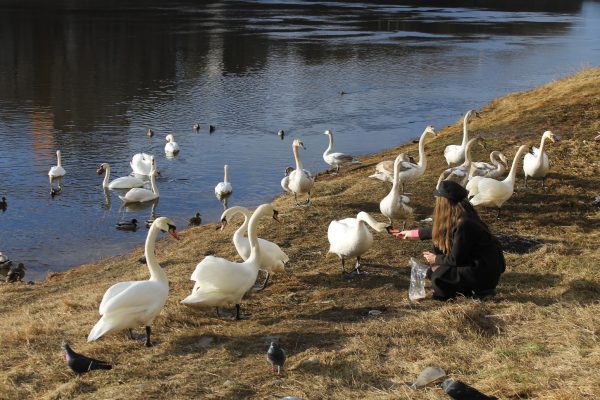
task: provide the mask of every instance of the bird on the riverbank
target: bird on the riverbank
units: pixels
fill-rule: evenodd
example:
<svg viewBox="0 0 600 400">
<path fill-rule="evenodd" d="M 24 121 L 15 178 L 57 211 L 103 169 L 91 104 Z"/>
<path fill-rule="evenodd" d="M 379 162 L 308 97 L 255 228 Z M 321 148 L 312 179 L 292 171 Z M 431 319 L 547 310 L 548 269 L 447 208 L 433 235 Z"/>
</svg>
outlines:
<svg viewBox="0 0 600 400">
<path fill-rule="evenodd" d="M 345 271 L 345 258 L 356 257 L 356 264 L 351 274 L 355 272 L 360 275 L 360 264 L 361 256 L 372 247 L 373 241 L 373 237 L 367 226 L 368 225 L 377 232 L 384 233 L 389 233 L 390 225 L 376 221 L 373 217 L 366 212 L 360 211 L 355 218 L 347 218 L 340 220 L 331 221 L 328 228 L 328 239 L 330 246 L 328 253 L 337 254 L 341 261 L 341 273 L 343 278 L 348 276 Z"/>
<path fill-rule="evenodd" d="M 89 372 L 93 370 L 100 370 L 98 369 L 110 370 L 112 369 L 112 365 L 105 361 L 95 359 L 79 354 L 72 350 L 68 343 L 65 341 L 62 345 L 64 356 L 67 362 L 68 367 L 76 374 L 79 375 Z"/>
<path fill-rule="evenodd" d="M 528 177 L 535 179 L 542 179 L 542 188 L 546 189 L 545 180 L 549 167 L 549 161 L 547 153 L 545 151 L 545 141 L 549 140 L 555 144 L 557 137 L 553 132 L 548 130 L 543 133 L 541 140 L 540 147 L 538 148 L 533 146 L 531 150 L 533 152 L 526 154 L 523 160 L 523 167 L 525 183 L 525 187 L 527 187 L 527 183 Z"/>
<path fill-rule="evenodd" d="M 466 188 L 469 192 L 470 201 L 473 206 L 480 205 L 487 207 L 497 207 L 497 218 L 499 218 L 502 205 L 511 197 L 514 191 L 514 187 L 516 172 L 516 168 L 520 159 L 527 150 L 527 146 L 523 145 L 519 148 L 513 160 L 509 174 L 503 181 L 499 181 L 492 178 L 479 177 L 479 176 L 474 177 L 467 183 Z"/>
<path fill-rule="evenodd" d="M 8 206 L 7 201 L 5 197 L 2 197 L 2 200 L 0 202 L 0 210 L 5 211 L 6 211 L 7 207 Z"/>
<path fill-rule="evenodd" d="M 508 167 L 508 160 L 502 152 L 498 151 L 492 151 L 490 154 L 490 160 L 491 164 L 484 162 L 473 162 L 472 161 L 468 179 L 470 180 L 475 176 L 479 176 L 497 179 L 497 178 L 501 177 Z"/>
<path fill-rule="evenodd" d="M 137 223 L 139 222 L 135 218 L 130 221 L 118 222 L 116 225 L 116 229 L 120 230 L 129 231 L 136 231 L 138 227 Z"/>
<path fill-rule="evenodd" d="M 332 166 L 336 167 L 336 173 L 338 173 L 341 166 L 353 164 L 361 164 L 362 162 L 358 160 L 351 155 L 338 152 L 332 152 L 333 142 L 333 133 L 328 129 L 323 133 L 329 137 L 329 144 L 327 148 L 323 154 L 323 158 L 326 163 Z"/>
<path fill-rule="evenodd" d="M 463 136 L 461 145 L 447 145 L 444 151 L 444 156 L 449 166 L 454 166 L 464 162 L 465 156 L 465 150 L 467 143 L 469 139 L 468 134 L 468 125 L 471 120 L 476 117 L 481 118 L 478 112 L 474 110 L 469 110 L 465 115 L 463 121 Z"/>
<path fill-rule="evenodd" d="M 310 204 L 310 192 L 314 184 L 314 178 L 311 178 L 311 174 L 303 168 L 299 153 L 299 146 L 306 150 L 306 148 L 301 140 L 295 139 L 292 144 L 293 153 L 296 164 L 296 168 L 290 172 L 289 178 L 287 182 L 287 186 L 294 195 L 296 203 L 296 205 L 300 205 L 297 199 L 297 194 L 308 194 L 307 200 L 303 203 L 306 205 Z"/>
<path fill-rule="evenodd" d="M 229 168 L 226 163 L 224 166 L 224 177 L 223 181 L 218 183 L 215 187 L 215 195 L 219 201 L 222 201 L 224 209 L 227 209 L 227 199 L 231 196 L 233 189 L 231 184 L 228 179 L 228 172 Z"/>
<path fill-rule="evenodd" d="M 8 270 L 12 264 L 12 262 L 4 253 L 0 251 L 0 269 L 6 269 Z"/>
<path fill-rule="evenodd" d="M 201 215 L 198 211 L 193 218 L 192 216 L 188 221 L 188 226 L 197 226 L 201 225 L 202 219 L 201 220 Z"/>
<path fill-rule="evenodd" d="M 267 359 L 269 363 L 270 363 L 272 367 L 272 371 L 278 375 L 280 375 L 281 371 L 283 368 L 285 363 L 286 357 L 284 350 L 280 346 L 278 342 L 272 341 L 269 348 L 267 352 Z"/>
<path fill-rule="evenodd" d="M 278 213 L 271 204 L 263 204 L 256 209 L 249 221 L 248 237 L 251 247 L 250 257 L 242 263 L 234 262 L 220 257 L 206 256 L 196 267 L 190 278 L 195 283 L 191 294 L 180 302 L 185 305 L 195 307 L 218 307 L 223 307 L 235 304 L 236 310 L 235 319 L 240 320 L 240 304 L 245 293 L 252 288 L 256 280 L 260 266 L 258 257 L 259 257 L 257 230 L 258 221 L 263 217 L 269 216 L 278 221 Z"/>
<path fill-rule="evenodd" d="M 103 296 L 99 309 L 100 319 L 95 325 L 88 336 L 87 341 L 90 342 L 98 339 L 111 331 L 128 329 L 131 337 L 131 330 L 141 325 L 145 326 L 146 332 L 145 346 L 151 347 L 151 325 L 156 317 L 160 313 L 166 302 L 169 290 L 169 283 L 166 275 L 158 263 L 155 253 L 155 243 L 159 232 L 167 232 L 176 239 L 178 239 L 176 228 L 172 220 L 165 217 L 160 217 L 154 221 L 148 233 L 145 244 L 145 255 L 150 276 L 149 280 L 120 282 L 110 287 Z"/>
<path fill-rule="evenodd" d="M 165 153 L 169 155 L 173 155 L 178 153 L 180 150 L 178 143 L 174 141 L 174 139 L 173 134 L 168 134 L 165 138 L 166 143 L 164 149 Z"/>
<path fill-rule="evenodd" d="M 394 168 L 394 164 L 395 160 L 387 160 L 379 162 L 375 167 L 376 172 L 368 177 L 373 178 L 386 182 L 393 183 Z M 407 153 L 399 153 L 402 158 L 402 162 L 409 162 L 415 164 L 416 163 L 413 157 Z"/>
<path fill-rule="evenodd" d="M 449 168 L 442 172 L 442 180 L 450 180 L 455 182 L 459 184 L 464 187 L 468 181 L 469 173 L 471 169 L 472 160 L 471 155 L 472 148 L 475 144 L 479 144 L 481 146 L 485 149 L 485 143 L 482 138 L 478 136 L 469 140 L 465 148 L 465 154 L 464 161 L 461 165 Z"/>
<path fill-rule="evenodd" d="M 411 200 L 406 196 L 400 194 L 399 175 L 399 170 L 404 154 L 399 154 L 394 163 L 394 179 L 392 187 L 389 193 L 380 201 L 380 212 L 389 219 L 390 224 L 393 224 L 393 220 L 406 217 L 414 211 L 408 204 Z M 404 230 L 404 226 L 406 221 L 404 221 L 403 228 Z"/>
<path fill-rule="evenodd" d="M 448 396 L 454 400 L 497 400 L 497 398 L 486 395 L 474 388 L 460 381 L 450 379 L 446 379 L 440 385 L 444 391 Z"/>
<path fill-rule="evenodd" d="M 289 257 L 284 253 L 278 245 L 270 241 L 258 237 L 258 244 L 260 249 L 258 259 L 259 269 L 266 272 L 266 277 L 262 285 L 256 289 L 261 290 L 265 288 L 268 282 L 271 273 L 285 271 L 285 264 L 289 261 Z M 244 216 L 244 222 L 236 231 L 233 236 L 233 243 L 238 253 L 243 260 L 247 260 L 251 254 L 251 245 L 247 235 L 249 220 L 251 218 L 252 212 L 244 207 L 236 206 L 226 210 L 221 216 L 221 231 L 225 228 L 231 218 L 240 213 Z"/>
<path fill-rule="evenodd" d="M 109 182 L 110 176 L 110 163 L 102 163 L 97 169 L 96 171 L 98 175 L 102 175 L 102 173 L 106 173 L 103 180 L 103 187 L 113 190 L 116 189 L 124 189 L 139 188 L 144 186 L 144 181 L 139 178 L 131 176 L 120 177 L 113 180 Z"/>
<path fill-rule="evenodd" d="M 61 158 L 61 151 L 57 149 L 56 153 L 57 159 L 57 165 L 51 167 L 48 173 L 48 177 L 49 176 L 51 180 L 55 178 L 64 176 L 66 173 L 65 169 L 62 167 Z"/>
<path fill-rule="evenodd" d="M 20 282 L 24 279 L 25 273 L 26 268 L 23 263 L 20 263 L 16 266 L 11 266 L 7 274 L 6 278 L 6 282 Z"/>
</svg>

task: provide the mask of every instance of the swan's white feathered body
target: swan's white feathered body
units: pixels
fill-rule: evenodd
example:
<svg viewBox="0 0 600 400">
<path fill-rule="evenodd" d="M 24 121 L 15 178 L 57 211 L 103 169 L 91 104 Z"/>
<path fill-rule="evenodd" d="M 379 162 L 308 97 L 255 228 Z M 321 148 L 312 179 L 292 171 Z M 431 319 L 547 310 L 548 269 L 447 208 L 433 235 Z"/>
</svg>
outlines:
<svg viewBox="0 0 600 400">
<path fill-rule="evenodd" d="M 105 176 L 103 182 L 103 187 L 108 188 L 112 190 L 117 189 L 126 189 L 144 187 L 144 181 L 138 178 L 132 176 L 128 176 L 117 178 L 109 182 L 110 176 L 110 165 L 107 163 L 103 163 L 97 170 L 98 175 L 105 172 Z"/>
<path fill-rule="evenodd" d="M 251 288 L 256 280 L 259 268 L 260 246 L 257 239 L 257 221 L 263 216 L 270 214 L 277 215 L 270 204 L 265 204 L 258 207 L 250 219 L 248 233 L 251 246 L 251 253 L 249 258 L 241 263 L 233 262 L 220 257 L 206 256 L 196 267 L 190 278 L 195 283 L 191 294 L 180 302 L 190 306 L 210 307 L 221 307 L 240 303 L 244 294 Z"/>
<path fill-rule="evenodd" d="M 471 158 L 471 154 L 472 146 L 476 143 L 480 143 L 483 147 L 483 140 L 479 137 L 468 140 L 465 150 L 465 158 L 463 163 L 459 166 L 449 168 L 442 172 L 442 180 L 450 180 L 455 182 L 459 184 L 464 187 L 467 183 L 472 161 Z"/>
<path fill-rule="evenodd" d="M 376 172 L 368 177 L 381 180 L 381 181 L 393 183 L 394 179 L 393 177 L 394 171 L 394 160 L 385 160 L 380 162 L 375 166 Z M 402 162 L 414 163 L 414 159 L 406 153 L 402 153 L 398 156 L 401 157 Z"/>
<path fill-rule="evenodd" d="M 228 197 L 232 194 L 233 189 L 231 184 L 228 180 L 228 164 L 224 165 L 224 179 L 223 181 L 218 183 L 215 187 L 215 196 L 220 200 L 221 200 Z"/>
<path fill-rule="evenodd" d="M 144 153 L 138 153 L 133 156 L 131 162 L 130 160 L 130 165 L 134 173 L 141 175 L 150 175 L 150 172 L 154 163 L 154 156 Z"/>
<path fill-rule="evenodd" d="M 534 178 L 545 178 L 549 169 L 549 159 L 547 153 L 544 151 L 546 138 L 555 143 L 556 137 L 552 131 L 545 131 L 542 136 L 540 148 L 533 146 L 532 149 L 532 153 L 527 153 L 524 158 L 523 167 L 524 174 L 526 179 L 529 177 Z"/>
<path fill-rule="evenodd" d="M 51 167 L 47 175 L 51 178 L 55 178 L 64 176 L 66 173 L 65 169 L 62 167 L 61 160 L 61 151 L 57 149 L 56 153 L 57 157 L 57 165 Z"/>
<path fill-rule="evenodd" d="M 399 167 L 405 154 L 401 154 L 394 160 L 394 179 L 392 187 L 389 193 L 380 201 L 380 210 L 382 214 L 388 218 L 391 224 L 395 220 L 405 217 L 413 212 L 413 209 L 407 204 L 411 201 L 408 197 L 400 194 L 399 173 Z"/>
<path fill-rule="evenodd" d="M 359 257 L 371 248 L 373 243 L 373 237 L 367 226 L 367 224 L 379 232 L 387 232 L 388 224 L 380 223 L 375 220 L 366 212 L 359 212 L 356 218 L 347 218 L 340 220 L 335 220 L 330 223 L 328 229 L 329 253 L 337 254 L 342 259 L 353 257 Z"/>
<path fill-rule="evenodd" d="M 177 142 L 174 141 L 174 138 L 172 134 L 168 134 L 165 139 L 167 143 L 165 145 L 164 149 L 166 154 L 172 154 L 176 153 L 180 151 L 180 148 Z"/>
<path fill-rule="evenodd" d="M 292 144 L 293 148 L 293 152 L 296 164 L 296 168 L 289 174 L 289 178 L 287 182 L 287 186 L 291 192 L 297 196 L 299 194 L 309 194 L 314 184 L 314 178 L 311 178 L 311 174 L 303 168 L 298 149 L 301 145 L 305 150 L 304 144 L 299 139 L 295 139 Z"/>
<path fill-rule="evenodd" d="M 155 179 L 157 173 L 155 169 L 151 172 L 150 177 L 151 190 L 144 188 L 133 188 L 128 191 L 124 195 L 119 197 L 123 202 L 128 203 L 141 203 L 145 202 L 152 201 L 159 198 L 159 191 Z"/>
<path fill-rule="evenodd" d="M 150 275 L 150 279 L 146 281 L 133 281 L 117 283 L 108 289 L 103 296 L 99 309 L 101 317 L 92 329 L 87 339 L 88 342 L 96 340 L 107 333 L 118 330 L 135 328 L 139 326 L 150 326 L 155 318 L 159 314 L 166 302 L 169 290 L 169 285 L 166 275 L 159 265 L 154 252 L 156 237 L 160 231 L 167 231 L 176 236 L 175 227 L 171 220 L 165 217 L 161 217 L 154 221 L 148 233 L 145 246 L 145 254 Z"/>
<path fill-rule="evenodd" d="M 468 124 L 472 118 L 480 116 L 475 110 L 469 110 L 465 115 L 463 121 L 463 134 L 462 143 L 459 145 L 447 145 L 444 151 L 444 156 L 449 166 L 454 166 L 463 163 L 465 158 L 465 154 L 466 145 L 469 139 L 468 136 Z"/>
<path fill-rule="evenodd" d="M 323 154 L 323 158 L 326 163 L 332 166 L 336 167 L 336 171 L 339 171 L 339 168 L 344 165 L 354 164 L 358 163 L 358 164 L 362 163 L 351 155 L 339 152 L 332 152 L 333 142 L 333 134 L 328 128 L 323 134 L 328 135 L 329 139 L 329 144 L 327 148 Z"/>
<path fill-rule="evenodd" d="M 503 175 L 507 168 L 508 162 L 504 154 L 499 151 L 492 151 L 490 154 L 490 159 L 491 163 L 481 162 L 475 162 L 471 163 L 471 167 L 469 173 L 469 180 L 476 176 L 479 176 L 497 179 Z"/>
</svg>

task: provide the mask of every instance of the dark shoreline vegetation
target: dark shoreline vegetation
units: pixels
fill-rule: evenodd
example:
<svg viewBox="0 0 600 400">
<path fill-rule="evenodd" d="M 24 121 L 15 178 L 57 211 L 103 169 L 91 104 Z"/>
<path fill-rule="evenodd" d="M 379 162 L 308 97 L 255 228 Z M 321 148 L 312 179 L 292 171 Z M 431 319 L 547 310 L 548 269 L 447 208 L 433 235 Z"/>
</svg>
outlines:
<svg viewBox="0 0 600 400">
<path fill-rule="evenodd" d="M 390 186 L 368 178 L 378 161 L 394 158 L 402 150 L 416 155 L 416 144 L 409 144 L 359 158 L 364 162 L 337 175 L 319 173 L 311 207 L 295 208 L 292 197 L 281 195 L 273 201 L 284 223 L 262 221 L 258 235 L 278 243 L 290 258 L 288 271 L 273 276 L 269 288 L 250 295 L 241 307 L 251 317 L 243 322 L 214 317 L 214 310 L 195 311 L 178 304 L 193 288 L 189 277 L 197 263 L 209 254 L 240 260 L 230 240 L 238 220 L 233 220 L 224 232 L 217 232 L 215 223 L 183 230 L 179 242 L 166 237 L 157 242 L 157 256 L 171 283 L 167 304 L 153 326 L 154 347 L 149 349 L 119 333 L 112 333 L 91 344 L 84 339 L 98 318 L 98 306 L 105 289 L 120 281 L 148 279 L 148 270 L 137 262 L 143 245 L 128 254 L 53 275 L 36 285 L 0 284 L 0 340 L 2 344 L 0 398 L 15 399 L 44 398 L 59 399 L 80 398 L 263 399 L 293 395 L 308 399 L 352 398 L 369 399 L 387 398 L 436 399 L 445 396 L 439 387 L 414 390 L 406 387 L 425 366 L 440 366 L 453 378 L 466 382 L 487 394 L 504 399 L 571 399 L 599 397 L 600 255 L 597 249 L 600 232 L 600 210 L 591 204 L 600 189 L 598 183 L 600 143 L 593 140 L 600 128 L 600 68 L 593 68 L 526 92 L 511 94 L 494 100 L 480 110 L 482 118 L 471 124 L 471 135 L 483 135 L 489 148 L 503 150 L 511 161 L 519 144 L 538 145 L 543 131 L 549 129 L 563 136 L 560 142 L 547 146 L 551 164 L 546 193 L 535 181 L 527 191 L 519 189 L 503 208 L 504 218 L 496 220 L 494 210 L 478 209 L 493 231 L 519 244 L 521 238 L 540 242 L 506 252 L 507 270 L 500 280 L 497 297 L 486 302 L 465 298 L 441 304 L 428 298 L 416 304 L 408 302 L 409 258 L 430 247 L 430 243 L 404 241 L 376 233 L 373 248 L 363 257 L 369 274 L 359 279 L 341 280 L 338 257 L 325 257 L 328 247 L 326 231 L 330 221 L 367 211 L 383 222 L 378 205 Z M 431 213 L 433 202 L 431 193 L 440 172 L 444 169 L 443 147 L 460 141 L 462 119 L 425 144 L 429 164 L 423 180 L 408 187 L 415 214 L 406 227 L 415 227 Z M 112 371 L 94 371 L 77 380 L 67 368 L 59 347 L 65 338 L 76 351 L 114 364 Z M 279 338 L 288 358 L 282 377 L 272 376 L 265 352 L 273 337 Z M 472 157 L 478 161 L 489 157 L 479 148 Z M 519 166 L 517 185 L 522 186 L 522 170 Z M 369 316 L 369 310 L 383 311 L 379 316 Z"/>
</svg>

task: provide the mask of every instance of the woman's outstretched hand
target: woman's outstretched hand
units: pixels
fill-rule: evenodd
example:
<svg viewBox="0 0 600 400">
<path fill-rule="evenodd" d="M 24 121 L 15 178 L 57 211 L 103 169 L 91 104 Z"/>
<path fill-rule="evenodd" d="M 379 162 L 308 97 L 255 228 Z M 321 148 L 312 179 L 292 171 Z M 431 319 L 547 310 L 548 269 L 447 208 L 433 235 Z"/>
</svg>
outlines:
<svg viewBox="0 0 600 400">
<path fill-rule="evenodd" d="M 405 239 L 417 239 L 419 238 L 419 234 L 418 229 L 414 229 L 416 230 L 406 230 L 393 233 L 395 237 Z"/>
</svg>

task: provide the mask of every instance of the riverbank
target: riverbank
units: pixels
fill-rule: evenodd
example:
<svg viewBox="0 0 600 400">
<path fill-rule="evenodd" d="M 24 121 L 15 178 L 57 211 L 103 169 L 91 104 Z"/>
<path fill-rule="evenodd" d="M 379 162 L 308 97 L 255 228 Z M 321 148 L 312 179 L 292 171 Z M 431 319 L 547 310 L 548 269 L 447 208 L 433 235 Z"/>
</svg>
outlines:
<svg viewBox="0 0 600 400">
<path fill-rule="evenodd" d="M 231 241 L 233 226 L 219 233 L 214 223 L 182 231 L 180 242 L 165 237 L 157 243 L 157 256 L 170 281 L 170 294 L 165 308 L 153 326 L 155 347 L 148 349 L 116 332 L 93 343 L 84 342 L 87 334 L 98 318 L 98 306 L 105 290 L 118 281 L 148 279 L 147 269 L 136 262 L 142 251 L 141 245 L 130 254 L 51 276 L 48 280 L 34 285 L 0 284 L 0 341 L 2 345 L 0 398 L 129 398 L 274 398 L 292 394 L 306 399 L 351 398 L 444 398 L 439 387 L 413 391 L 406 386 L 426 365 L 442 366 L 452 378 L 463 380 L 486 393 L 501 398 L 575 399 L 600 397 L 600 348 L 598 341 L 600 322 L 600 256 L 597 246 L 600 235 L 600 211 L 589 204 L 598 193 L 600 143 L 592 141 L 600 127 L 600 68 L 594 68 L 527 92 L 511 94 L 488 103 L 470 130 L 484 137 L 489 148 L 502 150 L 511 160 L 519 144 L 538 145 L 543 130 L 551 129 L 563 139 L 547 149 L 552 164 L 545 193 L 536 181 L 530 190 L 520 190 L 503 207 L 504 219 L 496 220 L 494 211 L 480 209 L 483 218 L 496 233 L 541 241 L 541 245 L 523 254 L 506 252 L 507 268 L 494 299 L 484 302 L 467 299 L 441 303 L 428 299 L 414 305 L 408 301 L 409 257 L 421 254 L 431 244 L 410 242 L 375 233 L 375 245 L 364 257 L 369 275 L 349 281 L 339 279 L 338 257 L 324 257 L 328 248 L 326 231 L 330 220 L 354 216 L 359 211 L 367 211 L 383 222 L 378 205 L 390 186 L 368 178 L 377 162 L 405 150 L 417 156 L 416 144 L 409 144 L 360 158 L 364 163 L 338 175 L 319 174 L 311 207 L 296 208 L 290 195 L 273 200 L 284 223 L 264 221 L 258 234 L 279 244 L 290 257 L 288 272 L 272 276 L 270 287 L 245 299 L 242 308 L 251 318 L 237 322 L 215 317 L 213 311 L 191 311 L 178 303 L 191 291 L 190 275 L 197 263 L 208 253 L 238 260 Z M 409 186 L 416 215 L 406 226 L 413 227 L 432 212 L 431 192 L 444 165 L 443 150 L 446 145 L 460 142 L 461 120 L 427 142 L 428 170 L 419 184 Z M 77 380 L 66 367 L 59 347 L 66 338 L 76 351 L 114 363 L 114 370 L 91 373 Z M 265 359 L 269 339 L 278 336 L 289 357 L 284 375 L 274 378 Z M 487 155 L 477 149 L 473 159 L 487 159 Z M 374 309 L 383 312 L 376 317 L 367 313 Z M 516 184 L 523 184 L 521 167 Z"/>
</svg>

